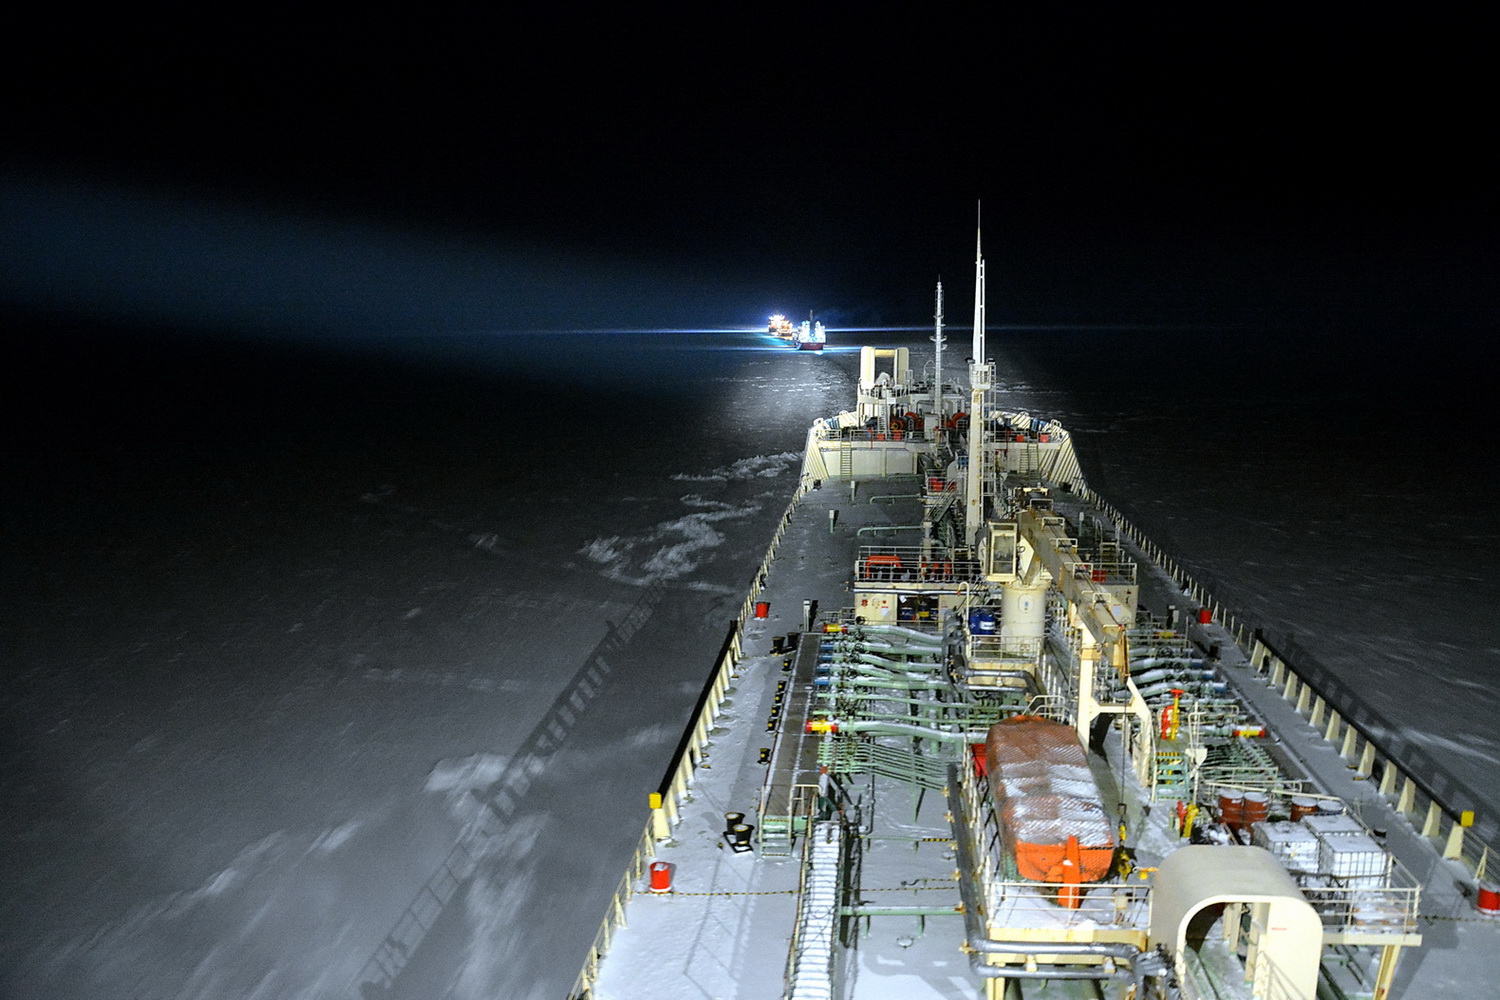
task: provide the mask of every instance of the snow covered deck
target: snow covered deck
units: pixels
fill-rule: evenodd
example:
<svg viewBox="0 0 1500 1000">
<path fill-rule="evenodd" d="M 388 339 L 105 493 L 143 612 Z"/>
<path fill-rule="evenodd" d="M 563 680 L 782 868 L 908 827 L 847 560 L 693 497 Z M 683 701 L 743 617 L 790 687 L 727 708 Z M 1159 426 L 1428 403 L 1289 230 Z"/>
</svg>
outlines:
<svg viewBox="0 0 1500 1000">
<path fill-rule="evenodd" d="M 851 502 L 847 485 L 830 484 L 803 497 L 758 599 L 769 602 L 771 615 L 745 622 L 744 652 L 671 836 L 643 860 L 670 864 L 674 891 L 652 895 L 645 863 L 592 986 L 589 1000 L 744 998 L 782 995 L 791 987 L 799 902 L 808 897 L 802 871 L 802 836 L 790 858 L 732 851 L 725 839 L 726 815 L 743 812 L 752 825 L 774 735 L 766 730 L 779 681 L 787 678 L 781 653 L 771 654 L 772 634 L 798 631 L 804 600 L 817 600 L 825 610 L 842 606 L 860 530 L 902 515 L 889 505 Z M 984 992 L 963 951 L 964 929 L 945 797 L 885 778 L 872 778 L 866 788 L 880 811 L 859 841 L 857 888 L 842 903 L 842 913 L 858 916 L 859 945 L 845 967 L 833 968 L 834 995 L 859 1000 L 974 998 Z M 1327 791 L 1357 805 L 1367 824 L 1387 828 L 1392 849 L 1423 883 L 1420 947 L 1405 948 L 1392 997 L 1468 998 L 1476 981 L 1500 981 L 1500 922 L 1478 915 L 1431 844 L 1389 809 L 1277 692 L 1256 681 L 1228 634 L 1210 625 L 1197 640 L 1222 645 L 1224 672 L 1277 735 L 1280 747 Z M 1097 886 L 1079 911 L 1061 911 L 1032 885 L 991 880 L 987 907 L 1010 928 L 1100 940 L 1130 939 L 1147 921 L 1149 882 Z M 1415 945 L 1408 914 L 1396 921 L 1363 920 L 1363 932 L 1325 928 L 1325 941 L 1349 960 L 1348 947 L 1391 935 Z M 1138 801 L 1132 807 L 1131 847 L 1139 846 L 1142 863 L 1173 849 L 1162 809 L 1147 824 Z M 1165 595 L 1160 575 L 1146 587 Z M 831 530 L 830 512 L 837 510 L 837 531 Z"/>
<path fill-rule="evenodd" d="M 1228 629 L 1216 623 L 1191 626 L 1188 633 L 1201 647 L 1220 646 L 1221 675 L 1245 704 L 1266 723 L 1278 754 L 1306 773 L 1323 793 L 1344 800 L 1366 827 L 1385 830 L 1386 847 L 1420 886 L 1420 906 L 1415 929 L 1421 936 L 1420 945 L 1403 949 L 1390 995 L 1395 1000 L 1466 1000 L 1485 992 L 1474 984 L 1500 982 L 1500 919 L 1476 912 L 1467 883 L 1473 878 L 1458 862 L 1443 859 L 1433 840 L 1421 834 L 1384 794 L 1329 742 L 1323 729 L 1311 723 L 1268 677 L 1256 672 Z M 1348 944 L 1365 943 L 1360 927 L 1377 937 L 1396 930 L 1387 910 L 1398 887 L 1383 893 L 1351 893 L 1331 906 L 1349 915 L 1348 930 L 1325 928 L 1325 941 L 1341 949 Z M 1129 545 L 1142 567 L 1142 602 L 1155 607 L 1187 600 L 1170 577 L 1133 544 Z"/>
<path fill-rule="evenodd" d="M 725 841 L 726 813 L 744 813 L 751 824 L 767 765 L 760 759 L 774 741 L 766 728 L 784 659 L 769 652 L 773 636 L 798 630 L 803 599 L 818 600 L 823 608 L 842 607 L 859 528 L 886 523 L 899 514 L 886 505 L 850 504 L 848 488 L 829 485 L 805 495 L 792 519 L 759 599 L 770 603 L 770 616 L 745 622 L 745 659 L 739 664 L 671 839 L 658 843 L 653 859 L 672 865 L 673 892 L 650 894 L 647 865 L 626 905 L 624 924 L 616 929 L 590 994 L 592 1000 L 624 1000 L 646 996 L 661 1000 L 737 1000 L 781 995 L 788 984 L 801 889 L 803 837 L 791 857 L 775 858 L 756 852 L 736 854 Z M 944 798 L 932 792 L 915 799 L 909 789 L 881 781 L 882 820 L 862 852 L 862 943 L 855 968 L 836 970 L 844 995 L 871 1000 L 890 998 L 974 998 L 979 987 L 959 949 L 962 933 Z M 829 533 L 829 514 L 838 509 L 838 533 Z M 905 814 L 905 821 L 888 819 L 886 813 Z"/>
</svg>

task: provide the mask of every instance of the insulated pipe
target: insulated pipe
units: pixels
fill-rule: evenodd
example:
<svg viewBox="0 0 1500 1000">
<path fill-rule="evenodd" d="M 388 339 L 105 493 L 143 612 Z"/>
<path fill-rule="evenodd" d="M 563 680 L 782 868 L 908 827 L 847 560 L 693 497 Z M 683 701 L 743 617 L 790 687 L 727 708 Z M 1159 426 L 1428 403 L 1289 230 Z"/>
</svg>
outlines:
<svg viewBox="0 0 1500 1000">
<path fill-rule="evenodd" d="M 929 673 L 940 670 L 944 664 L 936 661 L 918 660 L 899 661 L 870 653 L 861 653 L 851 657 L 848 661 L 891 670 L 910 671 Z"/>
<path fill-rule="evenodd" d="M 879 680 L 868 678 L 820 678 L 814 681 L 814 688 L 827 692 L 852 690 L 861 697 L 878 698 L 884 696 L 871 691 L 939 691 L 948 687 L 946 683 L 914 679 L 906 680 L 897 679 Z"/>
<path fill-rule="evenodd" d="M 940 651 L 947 641 L 943 635 L 932 635 L 903 628 L 892 627 L 888 629 L 871 629 L 877 641 L 887 641 L 894 644 L 933 651 Z M 864 638 L 857 631 L 854 638 Z"/>
<path fill-rule="evenodd" d="M 916 680 L 928 680 L 933 678 L 937 668 L 928 671 L 895 669 L 884 666 L 868 666 L 855 662 L 845 662 L 832 665 L 837 668 L 840 675 L 851 674 L 877 678 L 906 678 Z"/>
<path fill-rule="evenodd" d="M 1052 966 L 1030 970 L 1024 965 L 998 966 L 986 964 L 983 954 L 970 951 L 969 962 L 972 971 L 982 978 L 998 978 L 1053 980 L 1087 980 L 1122 979 L 1133 974 L 1127 963 L 1125 968 L 1108 969 L 1104 967 Z M 1060 948 L 1049 953 L 1056 954 L 1068 953 Z M 1137 995 L 1143 995 L 1137 990 Z"/>
<path fill-rule="evenodd" d="M 1209 727 L 1203 727 L 1200 732 L 1208 735 L 1246 737 L 1264 737 L 1266 733 L 1266 726 L 1250 723 L 1236 725 Z"/>
<path fill-rule="evenodd" d="M 1227 685 L 1222 683 L 1181 683 L 1169 681 L 1137 689 L 1142 698 L 1148 699 L 1169 693 L 1175 689 L 1179 689 L 1196 694 L 1206 692 L 1217 694 L 1227 692 Z M 1126 689 L 1118 689 L 1117 694 L 1125 694 Z"/>
<path fill-rule="evenodd" d="M 833 655 L 876 655 L 888 658 L 900 658 L 904 661 L 917 661 L 936 662 L 942 658 L 943 651 L 935 648 L 929 649 L 924 648 L 916 649 L 876 642 L 847 642 L 836 648 Z"/>
<path fill-rule="evenodd" d="M 907 637 L 912 641 L 934 646 L 941 646 L 943 642 L 943 637 L 901 626 L 877 624 L 858 625 L 851 633 L 857 635 L 863 632 L 872 632 L 878 634 L 899 635 Z"/>
<path fill-rule="evenodd" d="M 1205 661 L 1200 658 L 1174 657 L 1149 657 L 1130 661 L 1130 668 L 1132 672 L 1139 668 L 1148 668 L 1160 666 L 1173 666 L 1204 667 Z"/>
<path fill-rule="evenodd" d="M 1216 676 L 1214 671 L 1210 669 L 1198 670 L 1178 670 L 1166 668 L 1157 668 L 1137 675 L 1133 674 L 1131 678 L 1137 685 L 1148 684 L 1167 678 L 1181 678 L 1189 680 L 1213 680 Z"/>
<path fill-rule="evenodd" d="M 843 692 L 849 690 L 866 691 L 870 690 L 941 691 L 949 687 L 946 683 L 916 680 L 881 680 L 860 677 L 814 678 L 812 686 L 825 697 L 830 693 Z"/>
<path fill-rule="evenodd" d="M 1144 664 L 1149 667 L 1160 660 L 1173 661 L 1183 661 L 1200 660 L 1204 658 L 1195 650 L 1185 649 L 1159 649 L 1145 653 L 1132 649 L 1129 661 L 1131 669 L 1135 669 L 1139 665 Z"/>
<path fill-rule="evenodd" d="M 878 673 L 851 668 L 838 674 L 815 678 L 815 682 L 820 681 L 870 688 L 896 688 L 908 690 L 943 690 L 949 686 L 947 681 L 929 676 L 905 675 L 892 675 L 884 672 Z"/>
<path fill-rule="evenodd" d="M 886 722 L 869 720 L 845 721 L 830 719 L 825 721 L 831 725 L 836 725 L 839 732 L 874 732 L 890 735 L 908 735 L 942 742 L 971 744 L 982 742 L 987 738 L 987 730 L 968 732 L 953 732 L 925 727 L 909 723 L 890 721 Z"/>
<path fill-rule="evenodd" d="M 920 667 L 924 664 L 913 664 L 908 661 L 900 661 L 878 656 L 874 654 L 863 653 L 851 648 L 842 650 L 825 658 L 820 657 L 820 663 L 837 664 L 844 664 L 860 662 L 896 670 L 907 669 L 911 667 Z"/>
<path fill-rule="evenodd" d="M 919 657 L 929 657 L 937 655 L 941 652 L 935 649 L 910 649 L 906 647 L 899 647 L 888 643 L 865 641 L 846 641 L 835 647 L 834 656 L 843 653 L 860 653 L 872 651 L 898 656 Z"/>
<path fill-rule="evenodd" d="M 814 696 L 824 700 L 845 701 L 853 702 L 876 701 L 894 704 L 913 705 L 923 707 L 934 707 L 934 702 L 929 699 L 918 699 L 897 697 L 887 693 L 868 693 L 845 691 L 820 690 L 814 692 Z"/>
<path fill-rule="evenodd" d="M 951 735 L 954 741 L 962 737 L 940 727 L 949 723 L 958 724 L 947 716 L 931 713 L 916 715 L 909 713 L 863 711 L 857 716 L 842 717 L 836 709 L 818 705 L 811 710 L 817 716 L 814 721 L 822 723 L 834 731 L 846 727 L 878 725 L 913 726 L 925 729 L 931 728 L 931 732 L 891 734 L 924 738 L 931 736 Z M 985 734 L 978 734 L 972 742 L 981 742 Z"/>
<path fill-rule="evenodd" d="M 848 686 L 863 688 L 941 691 L 949 687 L 946 681 L 930 679 L 877 678 L 870 676 L 862 675 L 845 679 Z"/>
<path fill-rule="evenodd" d="M 938 657 L 943 651 L 933 646 L 923 646 L 919 648 L 876 640 L 864 639 L 857 639 L 852 642 L 841 643 L 833 649 L 855 649 L 860 652 L 870 651 L 881 652 L 892 657 Z"/>
<path fill-rule="evenodd" d="M 846 672 L 861 673 L 869 678 L 929 678 L 942 670 L 942 663 L 892 663 L 888 660 L 881 664 L 879 657 L 869 658 L 859 657 L 848 660 L 836 660 L 828 666 Z"/>
<path fill-rule="evenodd" d="M 934 662 L 904 661 L 893 660 L 870 653 L 857 653 L 853 651 L 846 651 L 831 660 L 832 664 L 863 664 L 895 671 L 907 671 L 932 672 L 941 669 L 942 664 Z"/>
<path fill-rule="evenodd" d="M 1174 643 L 1132 645 L 1130 652 L 1130 659 L 1136 659 L 1156 655 L 1186 655 L 1192 653 L 1192 646 L 1186 642 L 1172 642 Z"/>
</svg>

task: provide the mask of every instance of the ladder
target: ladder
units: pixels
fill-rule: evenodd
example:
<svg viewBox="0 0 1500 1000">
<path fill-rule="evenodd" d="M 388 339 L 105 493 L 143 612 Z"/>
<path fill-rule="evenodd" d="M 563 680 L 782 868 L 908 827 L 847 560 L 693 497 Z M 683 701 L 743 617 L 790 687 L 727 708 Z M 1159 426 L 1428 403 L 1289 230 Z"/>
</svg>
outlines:
<svg viewBox="0 0 1500 1000">
<path fill-rule="evenodd" d="M 762 856 L 775 857 L 790 857 L 793 853 L 793 846 L 796 834 L 806 832 L 817 798 L 817 786 L 798 785 L 792 787 L 784 812 L 777 810 L 768 802 L 761 813 L 758 834 L 759 850 Z"/>
<path fill-rule="evenodd" d="M 1168 798 L 1183 798 L 1186 781 L 1185 763 L 1182 752 L 1158 747 L 1155 757 L 1155 784 L 1157 789 Z"/>
</svg>

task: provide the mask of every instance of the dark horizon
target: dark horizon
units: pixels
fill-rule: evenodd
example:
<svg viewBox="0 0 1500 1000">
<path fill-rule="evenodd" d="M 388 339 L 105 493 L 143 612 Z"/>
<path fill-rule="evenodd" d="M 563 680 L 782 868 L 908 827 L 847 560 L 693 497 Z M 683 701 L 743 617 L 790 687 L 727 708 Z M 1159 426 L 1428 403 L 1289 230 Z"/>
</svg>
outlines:
<svg viewBox="0 0 1500 1000">
<path fill-rule="evenodd" d="M 92 320 L 152 323 L 237 335 L 357 340 L 371 334 L 490 329 L 641 329 L 753 325 L 770 312 L 816 313 L 835 326 L 923 325 L 931 319 L 933 282 L 944 280 L 950 325 L 967 323 L 977 203 L 982 204 L 992 323 L 1295 322 L 1306 317 L 1447 325 L 1424 335 L 1468 343 L 1495 306 L 1497 164 L 1482 127 L 1485 63 L 1470 52 L 1478 27 L 1427 15 L 1419 22 L 1301 11 L 1294 23 L 1267 16 L 1233 25 L 1150 14 L 1072 19 L 1008 13 L 989 37 L 949 38 L 940 24 L 803 24 L 793 47 L 753 32 L 697 34 L 691 24 L 626 45 L 605 30 L 529 34 L 498 56 L 477 40 L 422 47 L 421 25 L 368 26 L 371 35 L 328 50 L 279 42 L 270 23 L 198 50 L 120 44 L 149 27 L 90 23 L 76 40 L 77 75 L 52 73 L 6 116 L 8 147 L 0 157 L 0 304 Z M 878 38 L 910 58 L 879 59 Z"/>
</svg>

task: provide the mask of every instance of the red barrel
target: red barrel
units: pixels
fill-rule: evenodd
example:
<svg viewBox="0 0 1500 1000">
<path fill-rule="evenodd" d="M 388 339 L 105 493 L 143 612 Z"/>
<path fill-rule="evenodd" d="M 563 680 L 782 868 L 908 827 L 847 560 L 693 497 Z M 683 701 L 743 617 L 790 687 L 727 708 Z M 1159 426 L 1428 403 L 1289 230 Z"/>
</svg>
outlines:
<svg viewBox="0 0 1500 1000">
<path fill-rule="evenodd" d="M 1482 882 L 1478 884 L 1476 899 L 1476 908 L 1479 912 L 1489 915 L 1500 915 L 1500 885 L 1487 882 Z"/>
<path fill-rule="evenodd" d="M 1269 810 L 1268 796 L 1262 792 L 1246 792 L 1243 798 L 1242 814 L 1241 823 L 1243 828 L 1250 828 L 1254 823 L 1267 821 Z"/>
<path fill-rule="evenodd" d="M 768 602 L 757 602 L 755 605 L 755 618 L 760 619 L 767 619 L 770 606 Z"/>
<path fill-rule="evenodd" d="M 1292 798 L 1290 805 L 1290 817 L 1292 821 L 1299 821 L 1306 816 L 1314 814 L 1318 811 L 1317 800 L 1307 797 L 1300 796 Z"/>
<path fill-rule="evenodd" d="M 1243 823 L 1244 801 L 1243 793 L 1232 791 L 1225 791 L 1220 793 L 1218 803 L 1221 821 L 1232 828 L 1237 828 Z"/>
<path fill-rule="evenodd" d="M 667 862 L 655 861 L 649 866 L 650 876 L 649 891 L 653 893 L 668 893 L 672 891 L 672 866 Z"/>
<path fill-rule="evenodd" d="M 1213 614 L 1211 609 L 1207 608 L 1201 608 L 1198 612 L 1198 620 L 1200 624 L 1211 624 L 1213 620 Z"/>
</svg>

